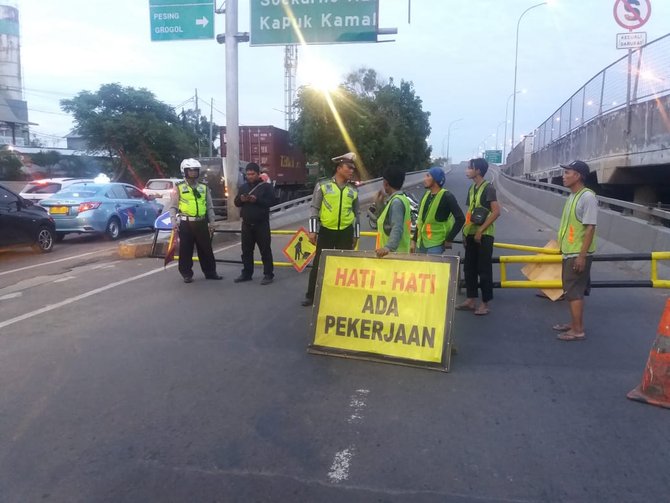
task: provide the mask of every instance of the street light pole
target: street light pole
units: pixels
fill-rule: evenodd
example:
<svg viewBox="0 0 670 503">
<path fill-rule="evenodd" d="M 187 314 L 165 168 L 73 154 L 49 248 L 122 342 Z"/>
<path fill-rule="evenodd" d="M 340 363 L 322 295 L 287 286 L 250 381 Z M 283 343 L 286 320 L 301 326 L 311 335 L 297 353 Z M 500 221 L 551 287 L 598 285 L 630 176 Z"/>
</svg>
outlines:
<svg viewBox="0 0 670 503">
<path fill-rule="evenodd" d="M 506 147 L 507 143 L 506 142 L 507 134 L 508 114 L 508 110 L 510 99 L 515 95 L 513 92 L 507 99 L 506 105 L 505 122 L 504 138 L 503 153 L 503 160 L 507 159 L 506 158 Z M 517 91 L 516 94 L 518 94 L 524 92 L 522 91 Z"/>
<path fill-rule="evenodd" d="M 448 129 L 447 140 L 447 151 L 446 156 L 447 164 L 450 165 L 449 153 L 450 145 L 450 133 L 452 125 L 458 122 L 463 120 L 463 118 L 459 118 L 449 123 Z"/>
<path fill-rule="evenodd" d="M 513 106 L 512 127 L 511 134 L 512 144 L 512 148 L 514 147 L 515 129 L 516 98 L 517 90 L 517 81 L 518 59 L 519 37 L 519 29 L 521 21 L 525 14 L 531 10 L 538 7 L 549 4 L 545 1 L 534 5 L 526 9 L 520 16 L 517 22 L 516 34 L 515 53 L 514 79 L 513 100 Z"/>
<path fill-rule="evenodd" d="M 497 126 L 496 129 L 496 150 L 501 150 L 498 148 L 499 138 L 499 133 L 498 135 L 499 128 L 501 125 L 506 124 L 506 118 L 505 121 L 500 122 Z M 504 143 L 504 140 L 503 141 Z"/>
</svg>

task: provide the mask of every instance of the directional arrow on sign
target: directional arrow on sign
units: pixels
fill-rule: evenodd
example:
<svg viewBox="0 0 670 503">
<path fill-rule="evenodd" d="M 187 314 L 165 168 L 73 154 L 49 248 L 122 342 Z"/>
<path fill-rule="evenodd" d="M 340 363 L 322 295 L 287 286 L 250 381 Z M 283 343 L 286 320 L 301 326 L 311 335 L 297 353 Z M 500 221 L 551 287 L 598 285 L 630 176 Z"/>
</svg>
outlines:
<svg viewBox="0 0 670 503">
<path fill-rule="evenodd" d="M 205 27 L 209 24 L 209 22 L 207 18 L 203 16 L 201 19 L 196 19 L 196 25 L 201 26 L 204 28 Z"/>
</svg>

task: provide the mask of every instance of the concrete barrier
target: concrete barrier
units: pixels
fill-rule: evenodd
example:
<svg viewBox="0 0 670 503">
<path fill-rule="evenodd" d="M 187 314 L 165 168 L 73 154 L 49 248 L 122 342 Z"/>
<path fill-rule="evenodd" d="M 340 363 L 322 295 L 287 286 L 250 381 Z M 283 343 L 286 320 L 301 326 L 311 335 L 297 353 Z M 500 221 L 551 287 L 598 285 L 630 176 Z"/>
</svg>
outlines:
<svg viewBox="0 0 670 503">
<path fill-rule="evenodd" d="M 599 208 L 597 229 L 598 253 L 646 253 L 654 251 L 670 251 L 670 229 L 666 227 L 652 224 L 633 216 L 628 216 L 609 209 Z M 496 188 L 501 192 L 504 197 L 521 210 L 551 228 L 558 229 L 562 212 L 567 196 L 522 184 L 504 176 L 497 176 Z M 670 273 L 670 264 L 661 264 L 659 271 L 667 278 Z M 649 267 L 641 263 L 634 263 L 636 268 Z"/>
</svg>

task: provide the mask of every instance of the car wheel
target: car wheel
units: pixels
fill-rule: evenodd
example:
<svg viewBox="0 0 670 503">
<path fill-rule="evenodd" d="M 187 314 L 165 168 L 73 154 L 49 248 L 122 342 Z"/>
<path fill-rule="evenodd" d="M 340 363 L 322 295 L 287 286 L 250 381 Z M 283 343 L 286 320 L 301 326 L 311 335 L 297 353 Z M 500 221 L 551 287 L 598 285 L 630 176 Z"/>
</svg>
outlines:
<svg viewBox="0 0 670 503">
<path fill-rule="evenodd" d="M 118 239 L 121 231 L 119 218 L 113 217 L 109 221 L 106 228 L 105 234 L 109 239 L 114 240 Z"/>
<path fill-rule="evenodd" d="M 35 242 L 32 246 L 33 249 L 38 252 L 47 253 L 52 251 L 55 239 L 53 232 L 49 228 L 45 227 L 40 227 Z"/>
<path fill-rule="evenodd" d="M 66 233 L 61 232 L 57 232 L 55 236 L 55 242 L 59 243 L 63 241 L 66 234 Z"/>
</svg>

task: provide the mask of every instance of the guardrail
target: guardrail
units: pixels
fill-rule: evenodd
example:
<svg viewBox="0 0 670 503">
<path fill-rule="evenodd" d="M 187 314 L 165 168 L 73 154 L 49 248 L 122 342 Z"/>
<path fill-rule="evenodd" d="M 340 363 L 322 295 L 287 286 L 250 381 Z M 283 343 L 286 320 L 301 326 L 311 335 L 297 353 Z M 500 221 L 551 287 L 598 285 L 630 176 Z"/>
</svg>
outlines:
<svg viewBox="0 0 670 503">
<path fill-rule="evenodd" d="M 600 207 L 604 207 L 620 213 L 624 215 L 634 215 L 639 218 L 646 220 L 651 224 L 660 225 L 670 227 L 670 211 L 663 208 L 668 205 L 659 204 L 655 206 L 650 205 L 646 205 L 600 196 L 596 196 Z M 565 187 L 544 182 L 539 182 L 531 180 L 514 177 L 500 171 L 500 175 L 513 182 L 540 189 L 562 194 L 569 195 L 571 191 Z"/>
</svg>

